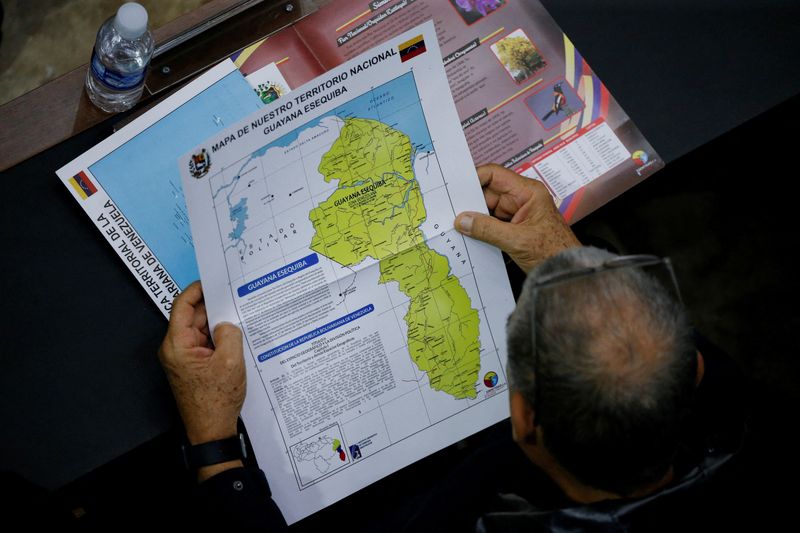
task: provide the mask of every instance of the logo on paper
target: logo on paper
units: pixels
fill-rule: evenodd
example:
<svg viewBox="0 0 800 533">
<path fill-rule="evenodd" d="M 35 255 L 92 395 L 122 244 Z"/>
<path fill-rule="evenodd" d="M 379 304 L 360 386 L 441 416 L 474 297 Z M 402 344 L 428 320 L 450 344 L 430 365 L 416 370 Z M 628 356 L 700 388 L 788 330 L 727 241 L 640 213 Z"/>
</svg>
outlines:
<svg viewBox="0 0 800 533">
<path fill-rule="evenodd" d="M 495 371 L 491 371 L 486 373 L 483 379 L 484 385 L 488 388 L 493 388 L 497 385 L 499 380 L 498 376 Z"/>
<path fill-rule="evenodd" d="M 339 439 L 334 439 L 332 445 L 332 450 L 337 453 L 341 461 L 345 461 L 346 459 L 346 455 L 342 447 L 341 443 Z"/>
<path fill-rule="evenodd" d="M 189 164 L 189 169 L 191 174 L 194 178 L 199 179 L 206 175 L 211 167 L 210 154 L 203 148 L 200 153 L 192 155 Z"/>
<path fill-rule="evenodd" d="M 84 200 L 96 192 L 97 190 L 93 183 L 89 180 L 84 171 L 81 171 L 68 180 L 70 184 L 76 191 L 80 197 Z"/>
<path fill-rule="evenodd" d="M 271 82 L 260 83 L 255 90 L 256 93 L 262 101 L 263 103 L 267 104 L 283 96 L 287 91 L 282 86 L 277 83 Z"/>
<path fill-rule="evenodd" d="M 657 163 L 657 159 L 652 159 L 645 151 L 641 150 L 635 150 L 631 156 L 632 159 L 635 165 L 635 171 L 637 175 L 642 176 L 645 171 L 650 167 Z"/>
<path fill-rule="evenodd" d="M 362 453 L 359 446 L 354 444 L 354 445 L 349 446 L 350 454 L 353 460 L 359 459 L 362 457 Z"/>
<path fill-rule="evenodd" d="M 401 62 L 404 62 L 413 58 L 426 52 L 426 46 L 422 35 L 419 35 L 401 44 L 398 46 Z"/>
<path fill-rule="evenodd" d="M 642 150 L 637 150 L 632 154 L 632 158 L 637 167 L 641 167 L 645 165 L 649 161 L 649 157 L 647 153 Z"/>
</svg>

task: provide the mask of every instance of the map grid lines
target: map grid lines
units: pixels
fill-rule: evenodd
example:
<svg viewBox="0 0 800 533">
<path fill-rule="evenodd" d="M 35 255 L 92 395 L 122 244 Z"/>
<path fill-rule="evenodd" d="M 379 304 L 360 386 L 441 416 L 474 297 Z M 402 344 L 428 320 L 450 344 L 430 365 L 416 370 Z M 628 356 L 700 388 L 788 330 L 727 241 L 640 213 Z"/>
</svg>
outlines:
<svg viewBox="0 0 800 533">
<path fill-rule="evenodd" d="M 376 451 L 371 453 L 368 457 L 374 456 L 389 449 L 394 445 L 411 437 L 425 430 L 434 425 L 442 422 L 462 413 L 466 410 L 479 404 L 489 399 L 488 397 L 481 399 L 466 399 L 468 405 L 434 422 L 431 419 L 427 404 L 424 397 L 420 383 L 427 372 L 422 372 L 418 370 L 410 357 L 404 358 L 409 364 L 414 376 L 416 376 L 417 387 L 416 388 L 426 412 L 428 420 L 428 424 L 423 428 L 404 436 L 400 439 L 393 441 L 389 438 L 390 444 Z M 500 369 L 505 382 L 505 370 L 498 356 L 497 347 L 491 327 L 491 324 L 486 320 L 485 307 L 478 283 L 475 279 L 474 270 L 474 266 L 469 269 L 469 273 L 461 276 L 455 279 L 472 278 L 475 290 L 479 299 L 478 311 L 483 317 L 481 321 L 485 323 L 491 339 L 491 349 L 483 349 L 480 359 L 491 356 L 497 357 Z M 308 193 L 312 206 L 315 205 L 314 199 L 324 195 L 330 195 L 332 190 L 335 191 L 336 187 L 314 194 L 309 182 L 308 171 L 306 167 L 306 158 L 304 157 L 302 143 L 299 143 L 297 148 L 300 155 L 300 162 L 303 166 L 304 179 Z M 409 305 L 410 299 L 405 298 L 400 302 L 394 301 L 388 287 L 388 283 L 380 283 L 385 285 L 384 289 L 391 305 L 389 309 L 384 310 L 381 314 L 385 314 L 390 312 L 394 315 L 395 321 L 401 332 L 403 331 L 397 312 L 398 307 Z M 355 463 L 350 462 L 319 478 L 310 483 L 301 483 L 300 474 L 293 460 L 289 462 L 292 464 L 298 486 L 298 490 L 303 490 L 319 482 L 336 473 L 348 468 Z M 268 399 L 272 416 L 276 416 L 275 406 L 271 397 L 268 387 L 261 374 L 261 370 L 255 354 L 251 352 L 251 357 L 255 368 L 259 373 L 262 388 Z M 456 212 L 453 203 L 448 187 L 448 184 L 442 171 L 440 162 L 437 156 L 436 161 L 442 181 L 442 184 L 427 190 L 426 194 L 443 188 L 451 207 L 452 212 Z M 379 397 L 377 400 L 377 407 L 370 409 L 359 415 L 363 416 L 375 410 L 379 410 L 383 421 L 384 427 L 387 431 L 387 438 L 389 434 L 382 408 L 388 403 L 381 403 Z M 263 156 L 258 164 L 268 195 L 269 193 L 267 177 L 278 173 L 274 171 L 270 173 L 265 172 Z M 268 206 L 271 220 L 274 222 L 276 216 L 289 211 L 289 209 L 276 211 L 271 204 L 273 202 L 267 202 L 271 205 Z M 279 423 L 278 428 L 286 453 L 290 453 L 289 451 L 290 447 Z M 435 154 L 435 142 L 430 136 L 427 120 L 423 112 L 422 117 L 431 142 L 431 153 Z M 374 95 L 376 88 L 372 87 L 369 91 L 356 96 L 349 101 L 339 106 L 341 107 L 352 101 L 362 97 L 368 94 Z M 393 354 L 404 350 L 408 352 L 407 338 L 404 344 L 395 348 L 389 352 Z M 459 235 L 470 265 L 472 266 L 472 262 L 469 256 L 469 251 L 463 237 Z M 218 227 L 220 242 L 224 247 L 222 228 L 219 223 L 220 217 L 218 212 L 217 214 Z M 413 389 L 402 393 L 388 402 L 393 402 L 414 392 Z M 422 108 L 422 102 L 417 91 L 415 101 L 406 108 L 416 104 Z M 280 242 L 278 242 L 284 263 L 287 261 L 286 254 Z M 229 287 L 233 298 L 235 298 L 235 293 L 234 284 L 230 282 Z M 341 292 L 341 288 L 340 281 L 346 278 L 337 276 L 335 280 Z M 437 239 L 440 235 L 435 235 L 429 238 L 425 238 L 426 243 Z M 223 171 L 231 167 L 237 163 L 235 163 L 218 171 L 215 175 L 222 175 Z M 413 80 L 413 88 L 417 90 L 416 81 L 412 68 L 411 73 Z M 364 268 L 378 267 L 379 261 L 367 265 Z M 382 122 L 379 106 L 376 106 L 376 112 L 378 115 L 378 120 Z M 237 307 L 236 311 L 240 322 L 243 323 L 242 318 Z M 226 257 L 226 268 L 230 277 L 230 268 Z M 346 300 L 342 302 L 346 311 L 350 312 L 347 305 Z M 413 165 L 416 149 L 414 149 L 411 156 Z M 405 107 L 393 112 L 390 116 L 401 112 Z M 320 120 L 328 115 L 325 114 L 313 120 Z M 242 277 L 239 279 L 245 279 L 246 273 L 242 269 Z M 391 80 L 378 87 L 379 88 L 395 80 Z M 358 416 L 347 420 L 349 422 L 358 418 Z M 267 222 L 267 220 L 259 223 L 256 227 Z M 444 256 L 449 265 L 450 259 L 446 256 Z M 210 178 L 208 187 L 212 187 Z M 305 247 L 300 247 L 296 250 L 303 250 Z M 364 220 L 365 225 L 368 224 L 368 220 Z M 333 115 L 338 107 L 331 112 Z M 215 212 L 217 211 L 215 202 L 214 208 Z M 254 268 L 251 272 L 258 270 L 258 268 Z M 341 134 L 341 126 L 338 133 Z M 436 253 L 434 248 L 430 248 Z M 340 421 L 344 423 L 344 418 Z M 421 186 L 420 193 L 422 193 Z"/>
</svg>

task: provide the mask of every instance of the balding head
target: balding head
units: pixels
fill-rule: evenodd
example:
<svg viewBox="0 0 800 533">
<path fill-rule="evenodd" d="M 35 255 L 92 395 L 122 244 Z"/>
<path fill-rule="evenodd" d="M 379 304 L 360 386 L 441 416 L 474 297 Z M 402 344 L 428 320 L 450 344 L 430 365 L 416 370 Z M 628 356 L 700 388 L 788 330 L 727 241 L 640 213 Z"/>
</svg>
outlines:
<svg viewBox="0 0 800 533">
<path fill-rule="evenodd" d="M 616 256 L 594 248 L 574 248 L 549 259 L 530 272 L 517 307 L 509 321 L 509 372 L 513 388 L 521 393 L 532 406 L 547 449 L 575 478 L 590 486 L 624 495 L 663 477 L 672 462 L 677 447 L 680 424 L 692 401 L 696 361 L 688 320 L 682 308 L 654 278 L 639 269 L 626 267 L 606 270 L 554 284 L 538 286 L 537 281 L 557 273 L 599 266 Z"/>
</svg>

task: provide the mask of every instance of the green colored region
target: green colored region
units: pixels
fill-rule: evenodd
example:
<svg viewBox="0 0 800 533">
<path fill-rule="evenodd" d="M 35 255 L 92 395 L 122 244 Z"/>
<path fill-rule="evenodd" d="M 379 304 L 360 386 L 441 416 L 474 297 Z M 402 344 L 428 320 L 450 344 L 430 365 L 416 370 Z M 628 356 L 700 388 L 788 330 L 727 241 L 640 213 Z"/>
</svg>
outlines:
<svg viewBox="0 0 800 533">
<path fill-rule="evenodd" d="M 397 281 L 401 291 L 410 298 L 409 309 L 405 316 L 408 332 L 408 347 L 410 356 L 420 370 L 428 373 L 432 389 L 446 392 L 457 398 L 476 398 L 475 384 L 480 370 L 479 318 L 477 310 L 473 309 L 468 295 L 458 279 L 450 273 L 447 259 L 423 243 L 380 262 L 381 282 Z"/>
<path fill-rule="evenodd" d="M 476 397 L 475 385 L 480 369 L 479 317 L 459 279 L 451 274 L 447 259 L 427 245 L 420 227 L 426 218 L 426 211 L 412 165 L 412 146 L 409 137 L 379 121 L 352 118 L 346 120 L 338 138 L 322 159 L 319 168 L 326 181 L 339 180 L 339 188 L 308 215 L 315 229 L 311 245 L 312 249 L 345 266 L 353 266 L 370 257 L 380 261 L 380 283 L 395 281 L 410 300 L 405 319 L 408 330 L 409 355 L 420 370 L 427 373 L 432 389 L 445 392 L 459 399 Z"/>
<path fill-rule="evenodd" d="M 340 441 L 338 439 L 334 439 L 332 445 L 332 450 L 337 452 L 341 445 Z"/>
<path fill-rule="evenodd" d="M 347 119 L 337 140 L 322 158 L 319 169 L 326 181 L 339 180 L 339 187 L 330 197 L 310 212 L 309 217 L 316 230 L 310 248 L 346 266 L 354 266 L 370 256 L 379 260 L 423 241 L 423 237 L 418 227 L 427 218 L 418 183 L 414 177 L 411 160 L 412 148 L 409 138 L 402 133 L 380 122 L 367 119 Z"/>
</svg>

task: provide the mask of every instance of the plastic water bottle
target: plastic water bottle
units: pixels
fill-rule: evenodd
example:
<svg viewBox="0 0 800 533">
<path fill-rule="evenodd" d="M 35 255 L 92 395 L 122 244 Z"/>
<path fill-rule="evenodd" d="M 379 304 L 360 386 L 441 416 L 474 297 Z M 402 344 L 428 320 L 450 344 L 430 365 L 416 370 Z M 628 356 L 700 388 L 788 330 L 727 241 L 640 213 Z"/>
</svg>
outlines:
<svg viewBox="0 0 800 533">
<path fill-rule="evenodd" d="M 122 5 L 114 16 L 108 19 L 100 28 L 98 32 L 86 78 L 86 90 L 91 101 L 102 110 L 108 112 L 120 112 L 131 108 L 139 99 L 143 91 L 145 73 L 154 50 L 154 42 L 151 34 L 147 27 L 148 17 L 146 9 L 138 3 L 129 2 Z"/>
</svg>

